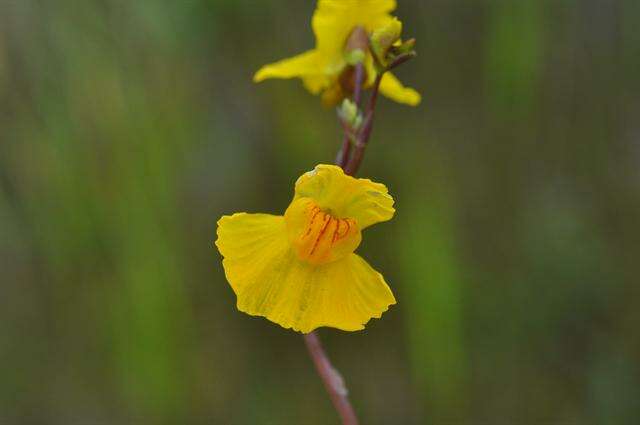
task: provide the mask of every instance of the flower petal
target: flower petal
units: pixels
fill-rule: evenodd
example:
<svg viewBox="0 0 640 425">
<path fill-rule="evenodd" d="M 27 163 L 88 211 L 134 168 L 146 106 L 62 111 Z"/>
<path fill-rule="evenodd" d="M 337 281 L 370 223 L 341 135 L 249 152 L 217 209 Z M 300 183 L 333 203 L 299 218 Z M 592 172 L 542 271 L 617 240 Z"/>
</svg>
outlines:
<svg viewBox="0 0 640 425">
<path fill-rule="evenodd" d="M 373 224 L 391 219 L 396 211 L 393 207 L 394 200 L 389 194 L 385 185 L 373 182 L 368 179 L 358 179 L 344 174 L 342 169 L 334 165 L 319 164 L 314 170 L 302 175 L 296 182 L 294 201 L 301 198 L 312 198 L 319 207 L 337 218 L 351 218 L 356 220 L 358 225 L 361 230 Z"/>
<path fill-rule="evenodd" d="M 387 97 L 399 103 L 408 104 L 406 105 L 415 106 L 421 102 L 421 96 L 415 89 L 404 87 L 400 81 L 395 76 L 389 72 L 388 72 L 383 75 L 380 87 L 380 92 Z"/>
<path fill-rule="evenodd" d="M 312 93 L 316 94 L 327 85 L 327 78 L 322 72 L 318 59 L 318 55 L 316 50 L 310 50 L 299 55 L 266 65 L 256 72 L 253 78 L 254 82 L 260 82 L 266 79 L 273 78 L 277 78 L 286 79 L 298 77 L 302 78 L 306 86 Z"/>
<path fill-rule="evenodd" d="M 218 237 L 216 244 L 224 257 L 223 264 L 227 278 L 237 296 L 237 309 L 251 315 L 262 316 L 284 327 L 307 333 L 318 327 L 324 326 L 333 327 L 349 331 L 362 329 L 371 317 L 379 318 L 395 300 L 383 277 L 364 260 L 355 254 L 351 254 L 341 260 L 321 266 L 312 266 L 298 260 L 286 239 L 283 218 L 279 216 L 241 213 L 223 217 L 218 223 Z"/>
<path fill-rule="evenodd" d="M 356 254 L 351 254 L 344 259 L 315 269 L 299 267 L 296 278 L 305 284 L 306 309 L 294 316 L 295 321 L 290 322 L 294 329 L 304 333 L 308 333 L 319 327 L 327 326 L 349 331 L 361 330 L 371 318 L 380 318 L 383 312 L 396 302 L 392 292 L 381 274 L 374 270 L 366 261 Z"/>
<path fill-rule="evenodd" d="M 345 65 L 343 54 L 344 46 L 348 37 L 355 26 L 363 26 L 368 32 L 385 25 L 392 17 L 388 14 L 396 8 L 396 0 L 319 0 L 317 7 L 312 19 L 312 25 L 316 39 L 316 47 L 324 60 L 325 72 L 337 74 Z"/>
<path fill-rule="evenodd" d="M 265 214 L 257 214 L 237 213 L 230 216 L 223 216 L 218 222 L 216 245 L 224 258 L 223 263 L 227 279 L 238 296 L 244 292 L 249 281 L 254 280 L 255 274 L 268 265 L 273 265 L 273 261 L 285 251 L 290 249 L 287 239 L 284 217 Z"/>
</svg>

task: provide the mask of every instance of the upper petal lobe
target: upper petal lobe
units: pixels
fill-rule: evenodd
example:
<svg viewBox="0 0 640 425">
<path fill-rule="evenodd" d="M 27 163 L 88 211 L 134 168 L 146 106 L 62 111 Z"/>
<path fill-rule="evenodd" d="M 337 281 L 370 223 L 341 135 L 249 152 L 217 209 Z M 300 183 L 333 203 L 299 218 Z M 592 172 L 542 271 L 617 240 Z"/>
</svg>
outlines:
<svg viewBox="0 0 640 425">
<path fill-rule="evenodd" d="M 361 230 L 373 224 L 389 220 L 393 217 L 395 210 L 393 206 L 394 202 L 385 185 L 366 179 L 356 178 L 346 175 L 341 168 L 333 165 L 320 164 L 313 170 L 301 176 L 296 183 L 294 200 L 306 197 L 314 200 L 319 207 L 339 218 L 351 218 L 356 220 L 358 225 Z"/>
</svg>

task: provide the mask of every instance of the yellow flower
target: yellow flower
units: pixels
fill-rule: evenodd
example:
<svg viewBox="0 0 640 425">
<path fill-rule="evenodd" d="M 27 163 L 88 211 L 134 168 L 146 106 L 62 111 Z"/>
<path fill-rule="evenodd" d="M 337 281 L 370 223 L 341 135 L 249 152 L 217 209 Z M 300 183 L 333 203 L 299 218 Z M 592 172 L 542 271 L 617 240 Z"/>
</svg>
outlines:
<svg viewBox="0 0 640 425">
<path fill-rule="evenodd" d="M 240 213 L 222 217 L 218 222 L 216 245 L 224 258 L 223 265 L 227 279 L 237 296 L 237 309 L 251 315 L 262 316 L 284 327 L 307 333 L 323 325 L 348 331 L 361 330 L 371 317 L 379 318 L 395 300 L 382 275 L 374 270 L 364 259 L 354 253 L 361 241 L 361 231 L 376 223 L 389 220 L 394 216 L 393 199 L 382 184 L 345 175 L 341 168 L 333 165 L 317 165 L 315 169 L 302 175 L 296 182 L 294 198 L 283 216 Z"/>
<path fill-rule="evenodd" d="M 386 27 L 395 19 L 390 14 L 396 7 L 396 0 L 319 0 L 311 22 L 316 39 L 316 48 L 290 58 L 264 66 L 254 76 L 254 82 L 260 82 L 269 78 L 301 78 L 306 88 L 313 94 L 323 94 L 323 98 L 329 98 L 335 103 L 341 99 L 335 93 L 340 92 L 340 79 L 349 70 L 344 51 L 345 45 L 354 28 L 361 26 L 370 34 L 376 30 Z M 380 92 L 394 101 L 414 106 L 420 102 L 421 95 L 413 89 L 404 87 L 394 75 L 387 71 L 382 78 Z M 364 63 L 367 72 L 365 87 L 371 86 L 375 79 L 376 73 L 371 54 L 367 53 Z"/>
</svg>

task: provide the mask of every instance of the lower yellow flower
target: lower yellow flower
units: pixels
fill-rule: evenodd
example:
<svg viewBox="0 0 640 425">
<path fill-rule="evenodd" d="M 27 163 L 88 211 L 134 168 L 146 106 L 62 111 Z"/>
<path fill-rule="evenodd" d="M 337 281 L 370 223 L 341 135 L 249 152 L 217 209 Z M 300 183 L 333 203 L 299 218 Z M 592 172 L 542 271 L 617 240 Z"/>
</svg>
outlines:
<svg viewBox="0 0 640 425">
<path fill-rule="evenodd" d="M 283 216 L 240 213 L 222 217 L 218 222 L 216 245 L 224 258 L 223 265 L 227 279 L 236 295 L 238 309 L 251 315 L 262 316 L 284 327 L 307 333 L 323 325 L 348 331 L 361 330 L 371 317 L 379 318 L 395 300 L 382 275 L 374 270 L 364 259 L 354 253 L 361 241 L 361 231 L 373 224 L 391 219 L 394 215 L 393 200 L 384 185 L 365 179 L 358 179 L 345 175 L 341 168 L 333 165 L 318 165 L 314 170 L 304 174 L 296 181 L 294 198 Z"/>
<path fill-rule="evenodd" d="M 312 19 L 312 25 L 316 40 L 316 47 L 296 56 L 263 66 L 254 76 L 254 81 L 259 82 L 271 78 L 301 78 L 307 90 L 314 94 L 322 94 L 325 103 L 338 103 L 343 95 L 342 80 L 347 79 L 349 68 L 344 51 L 347 40 L 356 27 L 360 27 L 370 34 L 389 25 L 395 18 L 390 14 L 396 7 L 396 0 L 318 0 L 317 7 Z M 386 72 L 381 80 L 380 93 L 397 102 L 414 106 L 420 103 L 421 95 L 413 89 L 406 87 L 390 72 Z M 365 87 L 370 87 L 374 82 L 376 73 L 371 55 L 367 53 L 364 63 L 366 71 Z"/>
</svg>

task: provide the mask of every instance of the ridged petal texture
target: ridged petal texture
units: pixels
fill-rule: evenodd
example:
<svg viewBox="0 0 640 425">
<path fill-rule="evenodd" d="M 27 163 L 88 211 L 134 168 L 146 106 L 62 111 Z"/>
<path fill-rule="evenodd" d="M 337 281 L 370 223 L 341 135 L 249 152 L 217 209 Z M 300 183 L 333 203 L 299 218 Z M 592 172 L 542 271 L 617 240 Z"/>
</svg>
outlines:
<svg viewBox="0 0 640 425">
<path fill-rule="evenodd" d="M 346 175 L 340 167 L 333 165 L 320 164 L 313 170 L 302 175 L 296 182 L 294 201 L 301 198 L 312 198 L 319 207 L 328 211 L 337 218 L 352 218 L 356 220 L 359 227 L 362 230 L 376 223 L 390 220 L 396 211 L 393 207 L 394 201 L 384 184 L 372 182 L 368 179 L 356 178 Z"/>
</svg>

